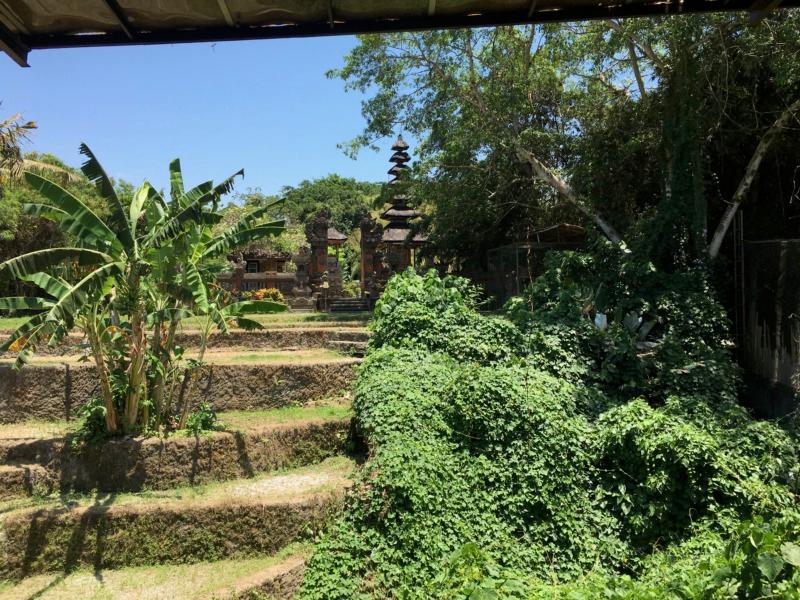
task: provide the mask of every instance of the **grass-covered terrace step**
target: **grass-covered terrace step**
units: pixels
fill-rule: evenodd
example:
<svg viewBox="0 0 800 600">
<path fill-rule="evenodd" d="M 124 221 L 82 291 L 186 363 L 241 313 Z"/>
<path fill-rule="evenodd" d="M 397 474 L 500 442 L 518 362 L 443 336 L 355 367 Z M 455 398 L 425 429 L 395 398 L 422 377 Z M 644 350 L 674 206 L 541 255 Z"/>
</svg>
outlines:
<svg viewBox="0 0 800 600">
<path fill-rule="evenodd" d="M 297 348 L 306 349 L 327 347 L 333 340 L 343 340 L 351 342 L 366 342 L 369 338 L 369 333 L 366 328 L 357 324 L 349 324 L 345 326 L 331 326 L 324 323 L 317 326 L 293 326 L 273 327 L 250 331 L 233 329 L 228 334 L 212 333 L 208 339 L 207 346 L 211 349 L 288 349 Z M 41 346 L 37 349 L 38 356 L 60 356 L 85 353 L 87 349 L 87 341 L 79 332 L 72 332 L 60 343 L 53 347 Z M 184 329 L 175 336 L 175 344 L 191 350 L 199 347 L 201 339 L 199 330 Z M 1 343 L 11 332 L 0 332 Z M 9 352 L 7 356 L 15 356 L 15 353 Z"/>
<path fill-rule="evenodd" d="M 307 544 L 293 544 L 276 555 L 242 559 L 179 565 L 152 566 L 94 570 L 85 568 L 69 573 L 51 573 L 32 576 L 22 580 L 0 582 L 0 600 L 36 599 L 41 600 L 89 599 L 98 600 L 195 600 L 199 599 L 242 600 L 268 597 L 277 600 L 291 599 L 302 578 L 305 558 L 310 550 Z"/>
<path fill-rule="evenodd" d="M 326 349 L 260 352 L 207 352 L 206 365 L 188 394 L 193 403 L 209 402 L 219 411 L 258 410 L 296 405 L 337 394 L 348 387 L 354 378 L 354 366 L 360 361 Z M 75 356 L 36 358 L 19 372 L 12 370 L 11 360 L 0 360 L 0 423 L 15 423 L 30 420 L 60 420 L 74 418 L 80 406 L 93 396 L 99 395 L 99 383 L 95 368 L 91 363 L 79 362 Z"/>
<path fill-rule="evenodd" d="M 349 476 L 355 466 L 348 458 L 337 457 L 314 466 L 257 478 L 155 492 L 48 498 L 26 507 L 19 504 L 3 507 L 2 541 L 5 560 L 0 569 L 2 578 L 17 579 L 38 573 L 67 572 L 88 567 L 96 570 L 151 565 L 184 564 L 274 554 L 294 542 L 306 539 L 321 527 L 332 506 L 349 485 Z"/>
<path fill-rule="evenodd" d="M 113 439 L 98 445 L 86 445 L 73 450 L 69 434 L 75 423 L 28 423 L 0 426 L 0 498 L 59 492 L 99 490 L 116 492 L 161 489 L 248 477 L 268 471 L 313 464 L 329 457 L 345 453 L 350 446 L 350 408 L 338 403 L 309 407 L 298 407 L 265 411 L 223 413 L 219 416 L 227 430 L 191 437 L 179 432 L 169 437 L 129 438 Z"/>
</svg>

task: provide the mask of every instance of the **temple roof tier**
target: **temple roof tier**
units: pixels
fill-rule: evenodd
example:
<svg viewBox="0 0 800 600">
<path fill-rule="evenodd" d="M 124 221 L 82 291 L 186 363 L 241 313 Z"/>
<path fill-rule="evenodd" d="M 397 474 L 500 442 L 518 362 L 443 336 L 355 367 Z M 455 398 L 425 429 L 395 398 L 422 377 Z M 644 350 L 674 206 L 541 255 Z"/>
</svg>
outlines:
<svg viewBox="0 0 800 600">
<path fill-rule="evenodd" d="M 409 149 L 409 145 L 408 145 L 400 134 L 397 139 L 391 148 L 394 152 L 404 152 Z"/>
<path fill-rule="evenodd" d="M 408 208 L 404 209 L 393 206 L 381 213 L 380 218 L 385 220 L 389 220 L 404 219 L 402 220 L 412 219 L 417 217 L 421 214 L 414 209 Z"/>
<path fill-rule="evenodd" d="M 410 157 L 408 153 L 399 151 L 393 154 L 390 158 L 390 162 L 397 163 L 405 163 L 410 161 Z"/>
</svg>

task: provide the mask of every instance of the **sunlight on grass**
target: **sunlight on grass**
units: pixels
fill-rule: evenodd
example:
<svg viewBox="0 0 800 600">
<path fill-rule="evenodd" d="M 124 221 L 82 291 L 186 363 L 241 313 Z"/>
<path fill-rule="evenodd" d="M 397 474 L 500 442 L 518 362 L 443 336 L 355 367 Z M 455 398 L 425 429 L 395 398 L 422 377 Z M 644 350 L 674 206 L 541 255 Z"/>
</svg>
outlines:
<svg viewBox="0 0 800 600">
<path fill-rule="evenodd" d="M 323 348 L 308 348 L 310 349 L 259 351 L 245 352 L 234 350 L 219 350 L 207 351 L 204 358 L 204 362 L 210 364 L 257 364 L 274 363 L 278 364 L 309 363 L 348 359 L 352 358 L 334 350 Z M 29 362 L 33 365 L 73 364 L 81 364 L 92 365 L 87 358 L 77 354 L 51 356 L 47 355 L 32 357 Z M 16 358 L 0 358 L 0 364 L 12 364 Z M 186 352 L 187 359 L 197 356 L 197 352 Z"/>
<path fill-rule="evenodd" d="M 345 313 L 298 313 L 286 312 L 282 313 L 249 315 L 248 318 L 256 321 L 269 328 L 297 327 L 330 327 L 334 326 L 347 327 L 362 327 L 366 325 L 371 314 L 367 312 Z M 31 317 L 2 317 L 0 321 L 0 331 L 7 330 L 14 330 L 28 320 Z M 201 317 L 191 317 L 182 320 L 182 328 L 189 330 L 199 329 L 206 321 Z"/>
<path fill-rule="evenodd" d="M 173 600 L 188 600 L 196 598 L 228 598 L 242 580 L 256 585 L 259 580 L 259 575 L 291 557 L 307 557 L 311 549 L 308 544 L 294 543 L 273 556 L 220 561 L 187 565 L 167 565 L 147 567 L 138 567 L 98 571 L 80 570 L 67 575 L 60 573 L 29 577 L 18 583 L 0 581 L 0 600 L 9 600 L 23 598 L 38 598 L 42 600 L 102 599 L 125 600 L 135 600 L 141 598 Z"/>
<path fill-rule="evenodd" d="M 31 497 L 0 502 L 0 511 L 6 514 L 32 508 L 91 507 L 136 506 L 170 503 L 176 501 L 198 503 L 202 505 L 220 502 L 258 500 L 266 503 L 292 501 L 314 495 L 323 495 L 335 492 L 345 486 L 355 467 L 353 460 L 343 456 L 336 456 L 306 467 L 274 471 L 251 478 L 216 482 L 194 486 L 181 486 L 164 490 L 152 490 L 133 493 L 111 493 L 99 492 L 92 494 L 71 493 L 58 495 Z"/>
<path fill-rule="evenodd" d="M 39 439 L 57 437 L 62 437 L 78 424 L 77 420 L 67 421 L 48 421 L 31 420 L 18 423 L 0 424 L 0 439 L 12 440 L 13 439 Z"/>
<path fill-rule="evenodd" d="M 261 411 L 234 411 L 219 414 L 219 418 L 226 426 L 228 430 L 249 430 L 270 425 L 297 422 L 303 422 L 309 420 L 327 420 L 342 419 L 352 415 L 352 410 L 348 404 L 331 404 L 326 405 L 307 407 L 290 407 Z"/>
<path fill-rule="evenodd" d="M 275 362 L 286 363 L 316 361 L 345 358 L 342 354 L 332 350 L 320 348 L 291 351 L 255 352 L 238 353 L 224 352 L 207 352 L 205 358 L 206 362 L 225 364 L 255 364 Z"/>
</svg>

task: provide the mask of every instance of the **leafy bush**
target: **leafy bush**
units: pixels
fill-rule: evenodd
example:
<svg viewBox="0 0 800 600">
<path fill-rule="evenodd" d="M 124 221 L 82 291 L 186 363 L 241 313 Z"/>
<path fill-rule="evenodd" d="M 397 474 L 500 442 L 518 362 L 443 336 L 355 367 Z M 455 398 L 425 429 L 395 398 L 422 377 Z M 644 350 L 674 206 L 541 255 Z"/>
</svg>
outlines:
<svg viewBox="0 0 800 600">
<path fill-rule="evenodd" d="M 98 444 L 104 441 L 107 437 L 105 418 L 106 409 L 102 397 L 96 396 L 90 399 L 82 406 L 78 410 L 79 425 L 69 438 L 71 447 L 75 450 L 80 450 L 80 448 L 88 444 Z"/>
<path fill-rule="evenodd" d="M 651 386 L 662 385 L 688 352 L 668 364 L 641 355 L 629 323 L 615 322 L 606 332 L 596 329 L 575 302 L 582 292 L 555 299 L 544 318 L 518 300 L 507 308 L 510 320 L 482 317 L 460 291 L 431 273 L 423 276 L 408 272 L 393 278 L 371 324 L 376 334 L 358 376 L 354 398 L 355 421 L 369 447 L 369 459 L 360 472 L 342 514 L 318 544 L 307 571 L 300 596 L 307 599 L 394 598 L 620 598 L 746 598 L 769 592 L 780 598 L 795 598 L 797 525 L 782 524 L 795 507 L 800 477 L 795 439 L 772 423 L 755 421 L 726 397 L 728 392 L 677 377 L 671 385 L 694 393 L 675 396 Z M 747 548 L 743 522 L 780 533 L 759 537 Z M 726 353 L 714 357 L 715 379 L 733 371 Z M 660 329 L 660 343 L 666 345 L 683 324 Z M 712 328 L 695 338 L 710 347 Z M 609 393 L 610 387 L 629 381 L 629 387 Z"/>
<path fill-rule="evenodd" d="M 605 242 L 597 241 L 590 254 L 569 251 L 548 253 L 545 258 L 545 271 L 526 291 L 524 297 L 511 299 L 505 307 L 505 315 L 524 332 L 535 338 L 544 330 L 568 342 L 571 353 L 587 366 L 584 376 L 585 383 L 598 386 L 610 400 L 625 401 L 641 395 L 658 404 L 671 395 L 703 395 L 718 402 L 735 400 L 738 381 L 738 370 L 731 359 L 727 317 L 702 271 L 665 273 L 657 270 L 652 264 Z M 595 327 L 593 321 L 599 313 L 609 321 L 606 328 Z"/>
<path fill-rule="evenodd" d="M 509 321 L 482 316 L 475 310 L 479 304 L 478 292 L 465 279 L 457 277 L 440 278 L 433 270 L 419 276 L 412 268 L 392 277 L 375 308 L 374 317 L 370 324 L 373 334 L 370 343 L 371 349 L 389 346 L 401 348 L 423 348 L 433 352 L 442 351 L 464 361 L 492 362 L 510 359 L 521 346 L 521 339 L 516 328 Z"/>
<path fill-rule="evenodd" d="M 203 403 L 199 406 L 197 411 L 193 412 L 188 416 L 186 430 L 187 434 L 193 436 L 197 436 L 203 433 L 213 431 L 218 431 L 224 429 L 223 423 L 219 420 L 215 409 L 209 403 Z"/>
<path fill-rule="evenodd" d="M 281 291 L 276 288 L 262 288 L 252 291 L 247 291 L 242 293 L 242 298 L 248 300 L 254 300 L 259 301 L 264 300 L 268 300 L 285 304 L 285 299 Z"/>
</svg>

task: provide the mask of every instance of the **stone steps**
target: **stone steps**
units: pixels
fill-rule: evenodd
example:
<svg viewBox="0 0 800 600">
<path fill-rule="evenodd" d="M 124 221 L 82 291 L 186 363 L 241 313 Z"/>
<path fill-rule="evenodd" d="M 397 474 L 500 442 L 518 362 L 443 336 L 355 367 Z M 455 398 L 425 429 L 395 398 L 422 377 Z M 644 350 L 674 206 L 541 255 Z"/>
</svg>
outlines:
<svg viewBox="0 0 800 600">
<path fill-rule="evenodd" d="M 338 313 L 343 312 L 364 312 L 370 310 L 369 304 L 369 300 L 358 298 L 344 298 L 340 299 L 330 300 L 329 307 L 330 312 Z"/>
<path fill-rule="evenodd" d="M 340 458 L 331 460 L 314 467 L 291 471 L 284 474 L 171 491 L 124 495 L 101 495 L 73 498 L 67 503 L 58 500 L 44 501 L 6 512 L 3 524 L 4 563 L 0 567 L 0 576 L 13 580 L 48 572 L 69 572 L 81 568 L 99 570 L 152 565 L 182 564 L 275 554 L 290 544 L 310 537 L 322 526 L 330 510 L 349 486 L 348 475 L 353 469 L 353 463 Z"/>
</svg>

